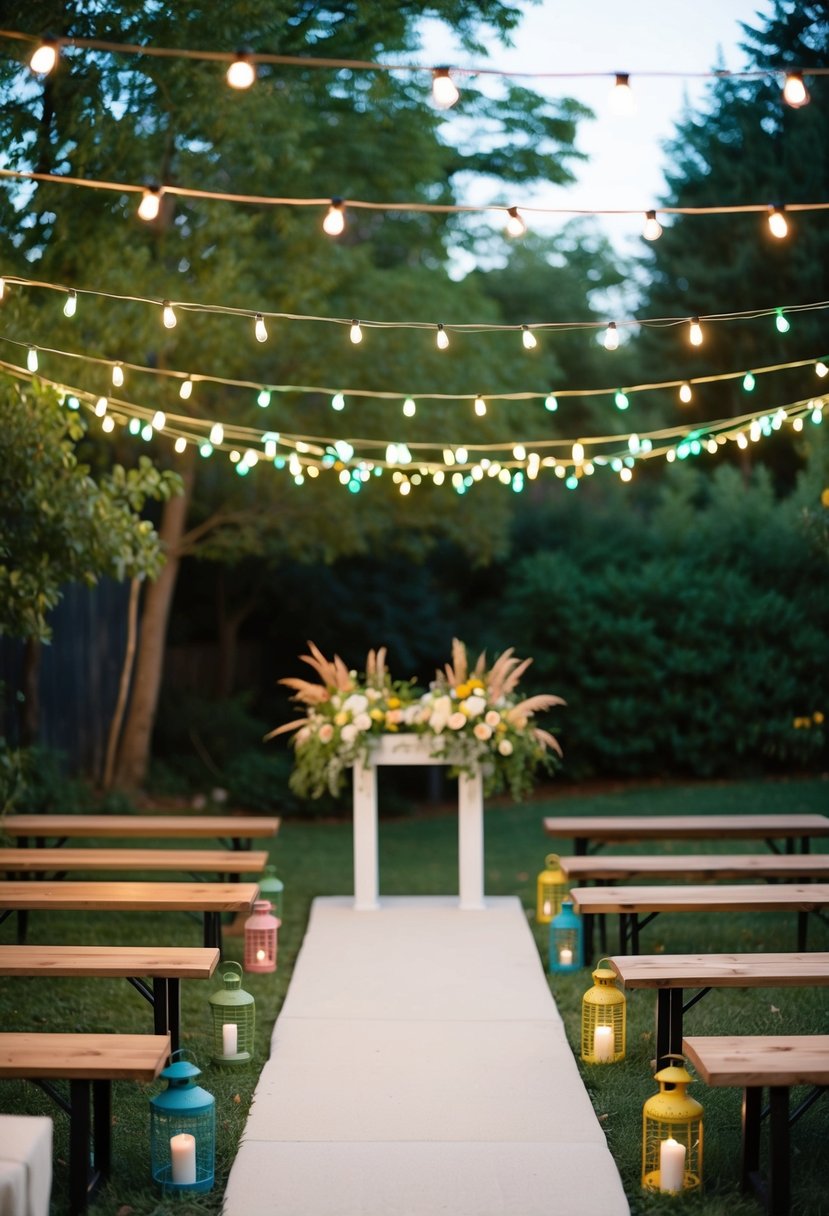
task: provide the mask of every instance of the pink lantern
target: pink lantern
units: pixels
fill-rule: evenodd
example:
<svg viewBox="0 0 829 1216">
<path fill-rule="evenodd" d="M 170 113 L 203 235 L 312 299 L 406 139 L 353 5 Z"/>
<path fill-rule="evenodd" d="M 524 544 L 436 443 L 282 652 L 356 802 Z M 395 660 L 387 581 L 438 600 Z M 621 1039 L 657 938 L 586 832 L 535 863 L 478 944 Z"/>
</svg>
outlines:
<svg viewBox="0 0 829 1216">
<path fill-rule="evenodd" d="M 281 922 L 272 913 L 272 904 L 266 900 L 257 900 L 254 904 L 253 914 L 245 922 L 245 938 L 244 967 L 246 972 L 271 972 L 276 970 L 277 960 L 277 930 Z"/>
</svg>

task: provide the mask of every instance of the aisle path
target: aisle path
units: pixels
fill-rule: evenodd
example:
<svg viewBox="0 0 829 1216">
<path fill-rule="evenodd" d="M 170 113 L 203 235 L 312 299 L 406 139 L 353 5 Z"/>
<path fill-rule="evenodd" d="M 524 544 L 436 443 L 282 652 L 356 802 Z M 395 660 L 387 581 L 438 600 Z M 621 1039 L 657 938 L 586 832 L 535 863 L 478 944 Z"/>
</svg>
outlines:
<svg viewBox="0 0 829 1216">
<path fill-rule="evenodd" d="M 225 1194 L 224 1216 L 254 1216 L 277 1211 L 288 1216 L 538 1216 L 628 1216 L 629 1209 L 614 1162 L 578 1072 L 519 900 L 512 898 L 487 898 L 485 911 L 458 911 L 456 897 L 384 898 L 379 912 L 355 912 L 348 898 L 317 898 L 284 1006 L 274 1028 L 271 1055 L 259 1078 L 251 1112 Z"/>
</svg>

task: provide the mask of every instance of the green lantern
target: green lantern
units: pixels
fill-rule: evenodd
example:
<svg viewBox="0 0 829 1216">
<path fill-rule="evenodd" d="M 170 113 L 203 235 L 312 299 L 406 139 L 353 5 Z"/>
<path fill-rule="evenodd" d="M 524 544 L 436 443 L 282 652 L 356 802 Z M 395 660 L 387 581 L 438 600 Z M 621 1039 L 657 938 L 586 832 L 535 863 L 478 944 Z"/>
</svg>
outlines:
<svg viewBox="0 0 829 1216">
<path fill-rule="evenodd" d="M 270 863 L 264 867 L 263 876 L 258 885 L 261 899 L 270 901 L 274 914 L 281 922 L 283 905 L 284 883 L 277 877 L 275 866 Z"/>
<path fill-rule="evenodd" d="M 236 1066 L 248 1064 L 252 1059 L 255 1023 L 255 998 L 241 987 L 242 971 L 241 965 L 233 960 L 220 964 L 220 978 L 223 986 L 209 996 L 213 1028 L 212 1058 L 217 1064 Z"/>
<path fill-rule="evenodd" d="M 171 1061 L 160 1074 L 168 1083 L 168 1088 L 150 1100 L 150 1140 L 152 1177 L 166 1192 L 207 1192 L 213 1187 L 215 1166 L 215 1098 L 194 1082 L 201 1072 L 194 1062 L 179 1057 L 191 1054 L 183 1048 L 171 1054 Z"/>
</svg>

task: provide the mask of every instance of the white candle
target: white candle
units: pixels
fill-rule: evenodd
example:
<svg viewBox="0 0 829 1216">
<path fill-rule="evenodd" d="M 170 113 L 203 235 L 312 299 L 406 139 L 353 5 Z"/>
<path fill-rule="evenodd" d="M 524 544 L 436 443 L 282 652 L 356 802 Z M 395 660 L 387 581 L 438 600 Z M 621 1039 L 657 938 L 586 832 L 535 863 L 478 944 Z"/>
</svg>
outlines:
<svg viewBox="0 0 829 1216">
<path fill-rule="evenodd" d="M 660 1191 L 672 1193 L 682 1191 L 684 1184 L 684 1174 L 686 1150 L 684 1145 L 669 1137 L 660 1143 Z"/>
<path fill-rule="evenodd" d="M 222 1027 L 223 1055 L 230 1056 L 237 1054 L 238 1048 L 238 1028 L 236 1024 L 232 1023 L 225 1023 Z"/>
<path fill-rule="evenodd" d="M 543 915 L 547 917 L 551 916 L 551 901 L 548 899 L 543 902 Z"/>
<path fill-rule="evenodd" d="M 194 1136 L 186 1133 L 182 1133 L 172 1137 L 170 1142 L 172 1169 L 172 1182 L 178 1184 L 190 1184 L 196 1182 L 196 1145 Z"/>
<path fill-rule="evenodd" d="M 260 962 L 264 961 L 266 957 L 266 951 L 261 948 L 256 951 L 256 960 Z"/>
<path fill-rule="evenodd" d="M 562 947 L 559 951 L 559 964 L 568 966 L 573 964 L 573 950 L 567 947 Z"/>
<path fill-rule="evenodd" d="M 614 1038 L 613 1027 L 601 1025 L 595 1027 L 594 1031 L 593 1052 L 594 1057 L 597 1062 L 612 1062 L 614 1051 Z"/>
</svg>

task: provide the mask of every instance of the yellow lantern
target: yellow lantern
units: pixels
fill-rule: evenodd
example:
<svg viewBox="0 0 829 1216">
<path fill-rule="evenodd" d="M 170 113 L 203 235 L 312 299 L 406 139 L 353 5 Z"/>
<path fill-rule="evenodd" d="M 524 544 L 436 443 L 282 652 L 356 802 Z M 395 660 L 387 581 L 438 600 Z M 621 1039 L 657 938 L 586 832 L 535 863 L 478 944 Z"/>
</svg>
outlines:
<svg viewBox="0 0 829 1216">
<path fill-rule="evenodd" d="M 686 1090 L 692 1078 L 685 1067 L 683 1056 L 669 1053 L 667 1058 L 681 1063 L 670 1064 L 655 1073 L 654 1079 L 659 1083 L 660 1091 L 645 1101 L 643 1111 L 642 1181 L 643 1187 L 668 1193 L 699 1188 L 702 1182 L 702 1159 L 703 1133 L 701 1104 L 687 1095 Z"/>
<path fill-rule="evenodd" d="M 552 853 L 546 856 L 545 869 L 538 875 L 537 884 L 537 907 L 536 918 L 538 923 L 547 924 L 560 912 L 563 898 L 568 894 L 568 887 L 566 877 L 561 869 L 559 856 Z"/>
<path fill-rule="evenodd" d="M 592 973 L 595 985 L 585 993 L 582 1000 L 581 1041 L 581 1059 L 587 1063 L 600 1064 L 615 1062 L 624 1059 L 626 1040 L 626 997 L 616 984 L 616 974 L 611 967 L 601 965 L 608 960 L 600 960 L 598 967 Z"/>
</svg>

